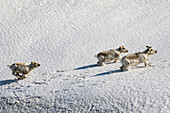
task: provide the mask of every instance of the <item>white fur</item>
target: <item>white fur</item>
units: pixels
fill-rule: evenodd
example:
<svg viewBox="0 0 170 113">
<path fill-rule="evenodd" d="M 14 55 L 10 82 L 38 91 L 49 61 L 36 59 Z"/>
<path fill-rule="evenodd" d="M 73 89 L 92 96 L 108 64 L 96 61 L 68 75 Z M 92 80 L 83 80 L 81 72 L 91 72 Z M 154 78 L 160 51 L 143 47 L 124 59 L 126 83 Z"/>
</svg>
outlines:
<svg viewBox="0 0 170 113">
<path fill-rule="evenodd" d="M 102 65 L 104 65 L 104 62 L 109 62 L 114 60 L 114 63 L 118 61 L 117 60 L 121 58 L 120 55 L 121 53 L 125 53 L 129 51 L 123 46 L 118 47 L 120 48 L 114 49 L 110 49 L 109 51 L 105 51 L 101 52 L 94 56 L 97 57 L 98 61 L 97 64 L 101 66 Z"/>
<path fill-rule="evenodd" d="M 149 56 L 157 53 L 157 51 L 152 49 L 151 47 L 147 46 L 148 49 L 142 52 L 132 54 L 125 56 L 120 60 L 122 65 L 121 68 L 122 71 L 126 71 L 130 68 L 127 67 L 131 66 L 135 66 L 141 63 L 144 63 L 146 67 L 147 65 L 151 66 L 149 62 L 147 60 Z"/>
<path fill-rule="evenodd" d="M 39 63 L 31 62 L 30 64 L 24 63 L 17 63 L 9 64 L 8 66 L 11 70 L 13 75 L 17 76 L 18 80 L 19 79 L 23 77 L 24 78 L 26 78 L 25 75 L 32 71 L 34 69 L 40 66 L 40 64 Z"/>
</svg>

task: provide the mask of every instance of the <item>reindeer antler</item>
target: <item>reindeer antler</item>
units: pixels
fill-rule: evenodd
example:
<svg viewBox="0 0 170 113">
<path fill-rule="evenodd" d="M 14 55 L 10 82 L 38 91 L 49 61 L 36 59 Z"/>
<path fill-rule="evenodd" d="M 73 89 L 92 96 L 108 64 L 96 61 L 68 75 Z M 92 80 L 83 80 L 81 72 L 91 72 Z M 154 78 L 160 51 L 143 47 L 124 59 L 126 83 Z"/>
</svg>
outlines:
<svg viewBox="0 0 170 113">
<path fill-rule="evenodd" d="M 148 48 L 153 48 L 150 46 L 145 46 Z"/>
</svg>

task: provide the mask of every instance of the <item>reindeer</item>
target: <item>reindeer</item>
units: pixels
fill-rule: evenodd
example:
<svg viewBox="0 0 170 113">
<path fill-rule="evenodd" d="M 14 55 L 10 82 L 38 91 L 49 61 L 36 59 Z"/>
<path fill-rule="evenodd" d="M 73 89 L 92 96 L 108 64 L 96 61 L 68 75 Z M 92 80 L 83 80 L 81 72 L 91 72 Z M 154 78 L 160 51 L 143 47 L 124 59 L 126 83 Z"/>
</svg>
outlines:
<svg viewBox="0 0 170 113">
<path fill-rule="evenodd" d="M 146 67 L 147 65 L 151 66 L 151 65 L 147 60 L 150 55 L 153 55 L 157 53 L 157 50 L 152 49 L 152 47 L 150 46 L 146 46 L 147 48 L 145 51 L 132 54 L 125 56 L 120 60 L 122 65 L 120 68 L 122 71 L 127 71 L 128 70 L 128 66 L 135 66 L 139 64 L 140 63 L 144 63 Z"/>
<path fill-rule="evenodd" d="M 12 70 L 12 74 L 18 78 L 18 80 L 21 80 L 26 78 L 25 75 L 32 71 L 34 69 L 40 66 L 40 64 L 35 62 L 31 62 L 31 64 L 21 63 L 16 63 L 10 64 L 8 65 L 11 70 Z"/>
<path fill-rule="evenodd" d="M 121 59 L 120 54 L 122 53 L 126 53 L 129 51 L 123 46 L 118 47 L 120 48 L 114 49 L 109 49 L 111 50 L 101 52 L 96 55 L 95 54 L 95 58 L 96 56 L 99 61 L 96 63 L 100 66 L 104 65 L 104 62 L 110 62 L 114 60 L 113 64 L 114 62 L 115 64 L 120 57 Z"/>
</svg>

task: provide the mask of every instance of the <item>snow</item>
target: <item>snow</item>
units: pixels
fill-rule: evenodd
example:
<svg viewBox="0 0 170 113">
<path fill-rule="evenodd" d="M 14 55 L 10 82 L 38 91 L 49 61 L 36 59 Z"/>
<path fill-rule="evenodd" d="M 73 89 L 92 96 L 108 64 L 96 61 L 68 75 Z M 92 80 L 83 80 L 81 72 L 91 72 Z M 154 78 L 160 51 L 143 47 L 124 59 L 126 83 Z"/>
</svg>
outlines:
<svg viewBox="0 0 170 113">
<path fill-rule="evenodd" d="M 1 54 L 0 59 L 0 112 L 113 112 L 118 113 L 120 112 L 166 113 L 170 112 L 170 56 L 169 58 L 170 50 L 170 0 L 81 0 L 0 0 L 0 50 Z M 122 72 L 119 70 L 120 62 L 113 64 L 108 64 L 104 66 L 96 66 L 97 60 L 94 56 L 99 52 L 119 47 L 121 45 L 125 46 L 130 51 L 126 54 L 122 54 L 122 56 L 132 53 L 145 50 L 147 45 L 151 46 L 159 52 L 148 59 L 155 66 L 143 68 L 144 64 L 134 67 L 130 71 Z M 15 76 L 11 75 L 11 71 L 6 65 L 16 62 L 26 62 L 30 63 L 32 61 L 38 62 L 42 65 L 28 74 L 26 79 L 18 81 Z"/>
</svg>

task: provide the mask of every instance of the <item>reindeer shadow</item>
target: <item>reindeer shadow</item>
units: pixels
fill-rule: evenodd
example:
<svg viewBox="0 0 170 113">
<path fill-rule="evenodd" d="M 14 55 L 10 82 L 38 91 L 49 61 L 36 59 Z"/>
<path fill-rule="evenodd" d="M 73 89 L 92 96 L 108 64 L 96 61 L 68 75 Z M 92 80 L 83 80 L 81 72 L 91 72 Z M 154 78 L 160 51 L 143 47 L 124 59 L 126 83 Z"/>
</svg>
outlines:
<svg viewBox="0 0 170 113">
<path fill-rule="evenodd" d="M 110 71 L 106 72 L 97 74 L 90 77 L 94 77 L 107 75 L 117 73 L 119 73 L 124 72 L 119 69 L 116 69 L 118 70 Z"/>
<path fill-rule="evenodd" d="M 18 79 L 11 79 L 9 80 L 4 80 L 0 81 L 0 86 L 6 85 L 9 84 L 16 82 L 18 82 Z"/>
<path fill-rule="evenodd" d="M 92 64 L 90 65 L 84 66 L 73 69 L 75 70 L 79 70 L 91 68 L 98 67 L 98 65 L 96 64 Z"/>
</svg>

